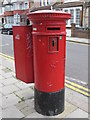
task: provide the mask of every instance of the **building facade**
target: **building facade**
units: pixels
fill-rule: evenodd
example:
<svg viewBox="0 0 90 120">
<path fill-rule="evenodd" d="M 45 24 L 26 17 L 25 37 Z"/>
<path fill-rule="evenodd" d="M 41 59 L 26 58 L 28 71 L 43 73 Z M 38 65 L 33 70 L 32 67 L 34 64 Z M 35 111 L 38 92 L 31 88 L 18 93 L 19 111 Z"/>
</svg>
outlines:
<svg viewBox="0 0 90 120">
<path fill-rule="evenodd" d="M 0 24 L 19 24 L 23 22 L 24 22 L 26 13 L 30 12 L 29 11 L 29 8 L 32 6 L 33 2 L 34 1 L 29 0 L 25 1 L 27 0 L 9 0 L 11 1 L 7 0 L 4 0 L 2 3 L 1 7 L 0 8 Z"/>
<path fill-rule="evenodd" d="M 71 14 L 71 19 L 67 21 L 66 25 L 67 29 L 67 36 L 71 36 L 71 24 L 74 23 L 75 23 L 76 27 L 81 28 L 90 28 L 90 1 L 88 0 L 71 0 L 73 1 L 69 0 L 54 0 L 56 1 L 52 0 L 4 0 L 2 3 L 2 4 L 0 8 L 0 25 L 3 24 L 9 23 L 12 24 L 23 24 L 25 22 L 26 14 L 27 13 L 31 10 L 32 11 L 44 9 L 52 9 L 61 10 L 67 12 Z"/>
<path fill-rule="evenodd" d="M 67 21 L 66 25 L 67 29 L 67 36 L 71 36 L 71 25 L 73 22 L 76 26 L 76 28 L 83 29 L 90 29 L 90 1 L 88 0 L 71 0 L 73 1 L 69 0 L 64 0 L 64 4 L 60 5 L 58 4 L 56 8 L 54 9 L 62 9 L 62 10 L 71 14 L 71 19 Z"/>
<path fill-rule="evenodd" d="M 24 22 L 25 20 L 26 13 L 30 11 L 29 10 L 31 7 L 34 8 L 46 6 L 48 6 L 55 3 L 56 2 L 64 2 L 64 0 L 55 0 L 57 1 L 51 0 L 3 0 L 2 4 L 0 8 L 0 24 L 7 24 L 5 23 L 9 24 L 7 23 L 14 24 L 19 24 Z"/>
</svg>

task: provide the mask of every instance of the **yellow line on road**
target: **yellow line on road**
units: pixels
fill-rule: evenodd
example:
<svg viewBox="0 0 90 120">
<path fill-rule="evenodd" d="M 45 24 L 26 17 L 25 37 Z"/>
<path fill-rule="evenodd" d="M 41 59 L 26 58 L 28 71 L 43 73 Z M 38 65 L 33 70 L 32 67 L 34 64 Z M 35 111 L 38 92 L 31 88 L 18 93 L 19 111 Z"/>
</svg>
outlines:
<svg viewBox="0 0 90 120">
<path fill-rule="evenodd" d="M 89 89 L 82 86 L 70 81 L 66 80 L 65 81 L 65 82 L 70 84 L 71 85 L 83 90 L 87 92 L 90 92 L 90 90 Z"/>
<path fill-rule="evenodd" d="M 14 60 L 14 58 L 5 54 L 4 54 L 0 52 L 0 55 L 7 59 L 12 60 Z"/>
<path fill-rule="evenodd" d="M 84 95 L 88 97 L 90 97 L 90 94 L 79 89 L 74 87 L 74 86 L 69 85 L 66 83 L 65 82 L 65 86 L 71 89 Z"/>
</svg>

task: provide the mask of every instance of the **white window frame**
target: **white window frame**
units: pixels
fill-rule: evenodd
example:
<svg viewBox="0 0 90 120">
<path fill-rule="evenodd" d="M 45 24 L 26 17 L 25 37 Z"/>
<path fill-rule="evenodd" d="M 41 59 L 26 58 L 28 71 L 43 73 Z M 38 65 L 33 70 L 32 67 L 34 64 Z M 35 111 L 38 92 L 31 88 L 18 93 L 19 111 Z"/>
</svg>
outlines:
<svg viewBox="0 0 90 120">
<path fill-rule="evenodd" d="M 23 6 L 21 2 L 19 5 L 19 9 L 22 10 Z"/>
<path fill-rule="evenodd" d="M 70 24 L 74 23 L 74 9 L 70 9 L 71 19 L 70 20 Z"/>
<path fill-rule="evenodd" d="M 77 9 L 76 10 L 76 26 L 79 27 L 80 25 L 80 14 L 80 9 Z M 78 12 L 79 14 L 78 16 L 77 14 L 77 10 L 78 10 L 79 10 Z"/>
<path fill-rule="evenodd" d="M 14 24 L 20 24 L 20 16 L 21 15 L 18 14 L 14 15 Z"/>
<path fill-rule="evenodd" d="M 63 8 L 64 12 L 66 10 L 68 10 L 68 13 L 70 13 L 70 10 L 73 9 L 74 11 L 74 23 L 76 24 L 76 9 L 80 9 L 81 12 L 82 8 L 83 7 L 79 6 L 77 7 L 73 7 L 67 8 Z M 67 27 L 71 27 L 70 19 L 69 18 L 68 23 L 66 26 Z M 81 27 L 78 25 L 75 26 L 77 27 Z"/>
<path fill-rule="evenodd" d="M 90 29 L 90 7 L 88 10 L 88 26 Z"/>
<path fill-rule="evenodd" d="M 23 8 L 28 9 L 28 3 L 27 2 L 25 3 L 24 4 L 25 7 Z M 27 6 L 26 7 L 26 5 L 27 5 Z"/>
</svg>

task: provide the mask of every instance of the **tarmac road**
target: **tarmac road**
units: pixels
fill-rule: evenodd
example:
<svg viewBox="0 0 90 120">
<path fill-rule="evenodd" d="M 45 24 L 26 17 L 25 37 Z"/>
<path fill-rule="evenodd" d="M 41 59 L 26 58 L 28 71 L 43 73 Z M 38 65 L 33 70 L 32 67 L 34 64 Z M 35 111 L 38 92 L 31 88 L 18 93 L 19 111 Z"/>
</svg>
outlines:
<svg viewBox="0 0 90 120">
<path fill-rule="evenodd" d="M 66 79 L 68 79 L 75 82 L 79 82 L 78 83 L 83 85 L 84 86 L 88 84 L 88 47 L 90 47 L 90 46 L 78 43 L 73 43 L 67 42 L 66 47 L 67 48 L 66 53 Z M 12 56 L 13 56 L 13 39 L 12 35 L 1 35 L 0 33 L 0 52 L 1 52 L 7 55 Z"/>
</svg>

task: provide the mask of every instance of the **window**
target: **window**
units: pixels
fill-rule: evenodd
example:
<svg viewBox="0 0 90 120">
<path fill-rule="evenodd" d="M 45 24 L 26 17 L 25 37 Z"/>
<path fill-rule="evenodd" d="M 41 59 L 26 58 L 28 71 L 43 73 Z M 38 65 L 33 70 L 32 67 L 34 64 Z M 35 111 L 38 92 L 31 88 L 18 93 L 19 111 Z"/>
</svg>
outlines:
<svg viewBox="0 0 90 120">
<path fill-rule="evenodd" d="M 50 0 L 40 0 L 40 6 L 44 6 L 43 5 L 45 6 L 50 5 Z"/>
<path fill-rule="evenodd" d="M 14 14 L 14 24 L 20 24 L 20 15 L 16 14 L 15 16 Z"/>
<path fill-rule="evenodd" d="M 72 9 L 70 10 L 71 18 L 70 22 L 71 24 L 74 23 L 74 10 Z"/>
<path fill-rule="evenodd" d="M 44 0 L 44 5 L 47 6 L 47 0 Z"/>
<path fill-rule="evenodd" d="M 22 9 L 22 4 L 19 5 L 20 9 L 21 11 Z"/>
<path fill-rule="evenodd" d="M 5 11 L 11 11 L 11 6 L 5 6 Z"/>
<path fill-rule="evenodd" d="M 13 11 L 13 6 L 11 6 L 11 11 Z"/>
<path fill-rule="evenodd" d="M 66 25 L 68 25 L 68 19 L 66 22 Z M 65 10 L 65 12 L 68 12 L 68 10 Z"/>
<path fill-rule="evenodd" d="M 25 3 L 25 9 L 28 9 L 28 3 Z"/>
<path fill-rule="evenodd" d="M 76 9 L 76 25 L 80 25 L 80 9 Z"/>
<path fill-rule="evenodd" d="M 47 0 L 47 5 L 50 5 L 50 0 Z"/>
<path fill-rule="evenodd" d="M 13 6 L 13 10 L 16 10 L 16 3 L 14 3 Z"/>
<path fill-rule="evenodd" d="M 22 15 L 21 18 L 21 23 L 25 23 L 26 21 L 26 15 Z"/>
<path fill-rule="evenodd" d="M 44 2 L 43 4 L 43 0 L 40 0 L 40 6 L 43 6 Z"/>
<path fill-rule="evenodd" d="M 13 25 L 13 17 L 11 16 L 7 16 L 6 18 L 7 24 L 11 23 L 10 24 L 12 23 Z"/>
</svg>

